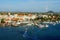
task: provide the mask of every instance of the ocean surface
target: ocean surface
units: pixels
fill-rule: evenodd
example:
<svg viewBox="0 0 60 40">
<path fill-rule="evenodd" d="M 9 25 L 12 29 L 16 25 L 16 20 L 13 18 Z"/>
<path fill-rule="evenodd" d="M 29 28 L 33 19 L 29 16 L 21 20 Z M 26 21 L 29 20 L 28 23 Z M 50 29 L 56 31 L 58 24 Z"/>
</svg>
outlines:
<svg viewBox="0 0 60 40">
<path fill-rule="evenodd" d="M 8 26 L 4 27 L 0 27 L 0 40 L 60 40 L 60 24 L 53 25 L 51 24 L 47 24 L 50 26 L 46 28 L 40 28 L 37 26 L 23 26 L 11 27 Z"/>
</svg>

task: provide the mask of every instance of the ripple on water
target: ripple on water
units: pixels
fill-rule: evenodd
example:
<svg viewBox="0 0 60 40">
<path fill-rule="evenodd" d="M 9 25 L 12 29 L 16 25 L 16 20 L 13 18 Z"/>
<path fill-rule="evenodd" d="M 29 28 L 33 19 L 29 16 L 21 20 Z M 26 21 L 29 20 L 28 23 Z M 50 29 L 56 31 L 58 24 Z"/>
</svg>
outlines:
<svg viewBox="0 0 60 40">
<path fill-rule="evenodd" d="M 50 24 L 49 23 L 49 27 L 47 28 L 42 28 L 42 29 L 36 26 L 28 26 L 24 27 L 26 26 L 13 27 L 8 27 L 0 28 L 0 39 L 1 39 L 4 40 L 2 39 L 9 40 L 13 40 L 11 39 L 16 40 L 48 40 L 59 39 L 60 35 L 60 24 L 57 24 L 54 26 Z"/>
</svg>

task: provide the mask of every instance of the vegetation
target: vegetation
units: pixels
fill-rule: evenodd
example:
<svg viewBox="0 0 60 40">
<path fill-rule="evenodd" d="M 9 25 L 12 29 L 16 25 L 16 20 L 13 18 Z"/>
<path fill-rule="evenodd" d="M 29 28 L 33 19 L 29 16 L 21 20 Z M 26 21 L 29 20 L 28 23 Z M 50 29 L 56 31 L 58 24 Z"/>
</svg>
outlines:
<svg viewBox="0 0 60 40">
<path fill-rule="evenodd" d="M 2 18 L 1 21 L 1 23 L 5 23 L 4 18 Z"/>
</svg>

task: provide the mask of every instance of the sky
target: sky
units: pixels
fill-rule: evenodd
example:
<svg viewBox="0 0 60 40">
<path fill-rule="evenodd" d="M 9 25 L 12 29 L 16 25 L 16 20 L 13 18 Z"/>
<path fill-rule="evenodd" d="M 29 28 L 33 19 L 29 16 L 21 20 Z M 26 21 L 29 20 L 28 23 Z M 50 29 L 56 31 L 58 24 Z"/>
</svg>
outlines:
<svg viewBox="0 0 60 40">
<path fill-rule="evenodd" d="M 60 12 L 60 0 L 0 0 L 0 11 L 14 11 L 27 12 L 43 12 L 50 11 L 51 10 L 56 12 Z"/>
</svg>

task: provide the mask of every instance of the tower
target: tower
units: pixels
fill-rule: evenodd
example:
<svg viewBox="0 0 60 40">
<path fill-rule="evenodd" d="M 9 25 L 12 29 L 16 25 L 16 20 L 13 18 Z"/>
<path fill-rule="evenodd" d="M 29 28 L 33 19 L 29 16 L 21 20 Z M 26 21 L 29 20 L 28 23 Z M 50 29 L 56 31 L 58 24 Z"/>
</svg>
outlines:
<svg viewBox="0 0 60 40">
<path fill-rule="evenodd" d="M 46 13 L 48 10 L 48 4 L 46 7 Z"/>
<path fill-rule="evenodd" d="M 10 10 L 9 8 L 8 16 L 10 16 L 11 15 Z"/>
</svg>

